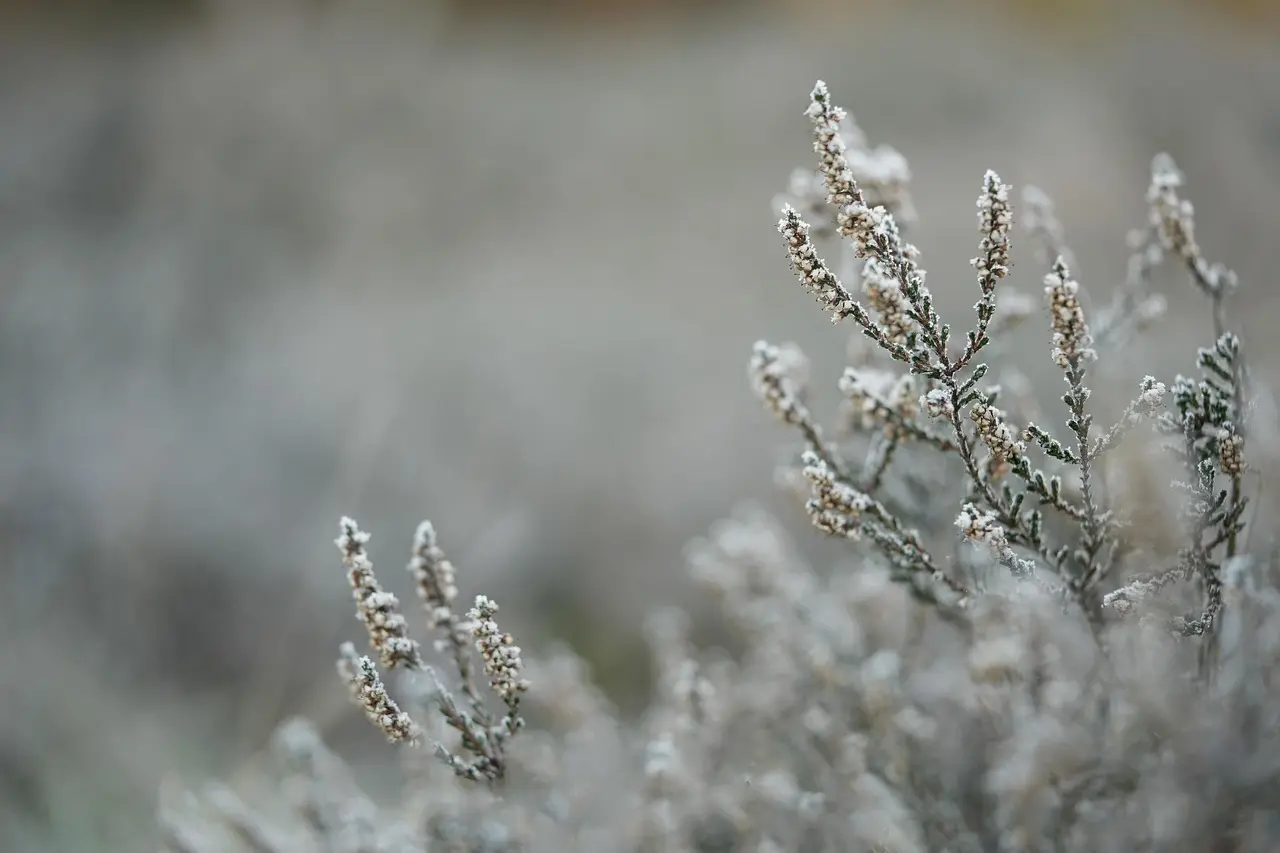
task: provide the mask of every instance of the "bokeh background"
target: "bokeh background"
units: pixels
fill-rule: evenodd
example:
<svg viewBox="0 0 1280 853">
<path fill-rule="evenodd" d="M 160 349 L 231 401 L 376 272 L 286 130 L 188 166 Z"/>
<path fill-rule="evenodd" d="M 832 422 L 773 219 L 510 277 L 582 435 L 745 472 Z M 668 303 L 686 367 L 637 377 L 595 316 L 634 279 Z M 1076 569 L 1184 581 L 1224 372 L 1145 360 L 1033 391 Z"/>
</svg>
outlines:
<svg viewBox="0 0 1280 853">
<path fill-rule="evenodd" d="M 337 642 L 358 633 L 332 539 L 341 512 L 362 520 L 387 584 L 412 600 L 402 569 L 416 521 L 432 517 L 460 571 L 464 594 L 494 594 L 527 648 L 560 636 L 576 645 L 625 709 L 645 693 L 639 626 L 648 606 L 685 599 L 681 545 L 745 497 L 771 503 L 794 525 L 800 511 L 773 495 L 772 471 L 786 436 L 757 408 L 744 379 L 749 346 L 758 337 L 802 342 L 831 405 L 846 343 L 789 277 L 769 205 L 793 168 L 812 159 L 804 108 L 814 78 L 824 77 L 873 139 L 896 145 L 912 162 L 920 221 L 914 232 L 944 310 L 964 311 L 973 300 L 974 199 L 987 166 L 1018 186 L 1033 181 L 1055 197 L 1092 296 L 1124 277 L 1126 228 L 1141 224 L 1149 156 L 1168 149 L 1188 174 L 1208 254 L 1233 265 L 1245 283 L 1236 314 L 1264 377 L 1280 355 L 1276 233 L 1280 215 L 1280 14 L 1274 1 L 1085 0 L 982 2 L 535 0 L 8 2 L 0 4 L 0 831 L 1 851 L 143 850 L 161 780 L 236 775 L 284 716 L 306 712 L 341 739 L 352 714 L 331 669 Z M 1168 279 L 1173 313 L 1159 338 L 1139 345 L 1132 373 L 1188 370 L 1188 344 L 1208 335 L 1206 316 L 1183 280 Z M 1042 275 L 1024 241 L 1015 280 L 1034 292 Z M 1049 367 L 1036 326 L 1026 350 Z M 350 734 L 376 760 L 371 731 Z"/>
</svg>

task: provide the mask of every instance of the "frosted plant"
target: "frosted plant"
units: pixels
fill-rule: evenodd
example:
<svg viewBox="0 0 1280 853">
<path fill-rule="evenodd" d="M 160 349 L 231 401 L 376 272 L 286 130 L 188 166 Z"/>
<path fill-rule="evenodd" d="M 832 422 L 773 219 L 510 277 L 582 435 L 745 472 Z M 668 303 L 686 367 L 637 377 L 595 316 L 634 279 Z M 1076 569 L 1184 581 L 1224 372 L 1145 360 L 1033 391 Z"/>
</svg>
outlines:
<svg viewBox="0 0 1280 853">
<path fill-rule="evenodd" d="M 170 851 L 249 850 L 255 853 L 617 851 L 640 853 L 926 853 L 1277 850 L 1280 842 L 1280 561 L 1249 536 L 1245 482 L 1251 471 L 1251 384 L 1240 340 L 1228 330 L 1226 303 L 1236 277 L 1203 257 L 1179 172 L 1165 156 L 1153 161 L 1147 228 L 1135 233 L 1127 278 L 1095 315 L 1074 274 L 1064 229 L 1044 192 L 1027 191 L 1027 229 L 1043 260 L 1040 294 L 1012 286 L 1014 209 L 1011 188 L 989 170 L 980 181 L 974 315 L 961 336 L 938 315 L 919 254 L 900 229 L 909 210 L 907 161 L 891 149 L 871 149 L 819 82 L 808 107 L 818 168 L 795 173 L 778 225 L 797 277 L 835 322 L 853 325 L 860 343 L 835 382 L 844 399 L 839 428 L 824 430 L 810 404 L 812 367 L 797 346 L 756 343 L 748 366 L 752 387 L 767 410 L 803 441 L 786 482 L 799 485 L 808 522 L 848 546 L 850 560 L 826 571 L 811 565 L 782 523 L 746 505 L 686 548 L 690 577 L 717 603 L 732 649 L 701 650 L 687 614 L 662 609 L 645 623 L 657 675 L 650 706 L 638 719 L 621 719 L 569 649 L 529 658 L 495 622 L 499 607 L 484 595 L 460 613 L 456 573 L 428 522 L 418 527 L 409 568 L 439 653 L 457 675 L 452 692 L 431 671 L 396 598 L 380 586 L 360 527 L 344 518 L 338 543 L 372 656 L 343 645 L 338 667 L 355 703 L 406 759 L 400 800 L 384 805 L 367 795 L 310 724 L 293 719 L 277 732 L 268 782 L 284 802 L 256 801 L 219 785 L 162 806 L 161 839 Z M 1092 372 L 1163 311 L 1155 274 L 1163 260 L 1176 260 L 1211 304 L 1215 341 L 1198 352 L 1198 377 L 1141 378 L 1133 399 L 1106 418 L 1092 403 Z M 1154 532 L 1138 529 L 1107 470 L 1119 447 L 1149 444 L 1161 440 L 1178 471 L 1182 526 Z M 1001 351 L 997 335 L 1043 310 L 1042 360 L 1063 382 L 1058 405 L 1041 407 L 1021 370 L 992 365 Z M 846 251 L 839 275 L 821 257 L 815 239 L 842 239 Z M 390 692 L 377 667 L 426 674 Z M 1134 535 L 1158 536 L 1169 558 L 1146 555 Z"/>
<path fill-rule="evenodd" d="M 529 688 L 522 676 L 521 649 L 496 625 L 497 604 L 481 595 L 463 620 L 451 610 L 457 594 L 453 566 L 438 546 L 432 524 L 423 521 L 415 535 L 412 559 L 408 566 L 428 614 L 429 625 L 444 634 L 439 647 L 450 652 L 465 699 L 463 707 L 424 662 L 417 643 L 407 637 L 407 620 L 398 611 L 397 597 L 381 590 L 365 548 L 370 538 L 352 518 L 341 519 L 341 534 L 336 541 L 347 567 L 359 618 L 367 627 L 370 644 L 385 667 L 425 672 L 432 683 L 439 712 L 460 736 L 460 748 L 456 752 L 437 740 L 432 743 L 437 754 L 460 776 L 470 779 L 500 780 L 505 772 L 507 741 L 525 725 L 520 713 L 521 694 Z M 358 654 L 352 643 L 342 645 L 337 667 L 353 698 L 371 720 L 391 741 L 416 743 L 422 737 L 422 728 L 391 699 L 372 659 Z M 486 706 L 475 678 L 467 646 L 468 634 L 490 680 L 490 686 L 506 706 L 506 714 L 497 719 Z"/>
<path fill-rule="evenodd" d="M 1178 195 L 1182 178 L 1167 156 L 1155 158 L 1148 197 L 1151 219 L 1146 241 L 1137 246 L 1129 282 L 1107 314 L 1107 330 L 1150 320 L 1152 298 L 1135 296 L 1165 253 L 1179 258 L 1211 302 L 1218 342 L 1201 353 L 1202 381 L 1178 377 L 1171 385 L 1176 414 L 1162 410 L 1168 387 L 1151 376 L 1142 381 L 1138 397 L 1106 428 L 1098 429 L 1090 403 L 1089 367 L 1099 356 L 1077 283 L 1067 265 L 1064 232 L 1043 192 L 1031 192 L 1032 233 L 1057 256 L 1043 280 L 1052 360 L 1064 378 L 1065 433 L 1031 421 L 1016 424 L 997 404 L 1001 388 L 985 381 L 990 369 L 981 356 L 991 343 L 998 304 L 1026 304 L 1004 281 L 1010 272 L 1013 213 L 1009 188 L 993 170 L 985 174 L 977 204 L 980 236 L 973 321 L 959 344 L 935 307 L 916 248 L 906 241 L 891 210 L 866 202 L 839 129 L 845 115 L 819 81 L 807 112 L 836 230 L 861 262 L 865 306 L 820 256 L 807 224 L 793 207 L 784 206 L 778 226 L 796 276 L 837 323 L 850 320 L 890 360 L 906 368 L 897 377 L 885 367 L 849 369 L 839 383 L 855 414 L 849 424 L 873 436 L 861 473 L 823 433 L 801 401 L 783 384 L 765 389 L 767 343 L 758 343 L 752 364 L 758 393 L 784 422 L 800 428 L 807 445 L 803 462 L 813 492 L 807 508 L 815 526 L 830 534 L 871 541 L 912 584 L 950 587 L 962 608 L 974 602 L 973 579 L 947 574 L 919 531 L 876 494 L 893 461 L 906 449 L 954 458 L 968 481 L 957 523 L 965 538 L 986 545 L 994 559 L 1014 575 L 1077 605 L 1099 631 L 1104 607 L 1136 600 L 1122 589 L 1103 593 L 1107 582 L 1125 570 L 1124 519 L 1097 475 L 1104 457 L 1142 420 L 1184 440 L 1175 451 L 1187 465 L 1191 542 L 1164 578 L 1200 579 L 1205 590 L 1204 608 L 1172 625 L 1180 633 L 1205 634 L 1220 606 L 1220 562 L 1235 556 L 1243 526 L 1246 377 L 1238 339 L 1225 330 L 1225 301 L 1235 283 L 1234 274 L 1203 259 L 1196 241 L 1191 205 Z M 901 388 L 919 387 L 918 406 L 904 405 Z M 1137 579 L 1135 589 L 1153 590 L 1152 579 Z M 1220 475 L 1231 482 L 1225 491 L 1216 486 Z M 1079 489 L 1065 487 L 1067 473 Z"/>
</svg>

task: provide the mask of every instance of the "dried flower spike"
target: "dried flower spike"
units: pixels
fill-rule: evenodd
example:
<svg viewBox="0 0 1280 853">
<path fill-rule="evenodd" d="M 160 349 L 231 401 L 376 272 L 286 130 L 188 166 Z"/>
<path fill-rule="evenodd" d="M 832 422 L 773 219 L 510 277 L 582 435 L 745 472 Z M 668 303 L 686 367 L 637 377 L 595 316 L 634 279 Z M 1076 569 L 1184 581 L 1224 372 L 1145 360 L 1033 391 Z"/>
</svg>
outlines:
<svg viewBox="0 0 1280 853">
<path fill-rule="evenodd" d="M 391 742 L 416 742 L 420 736 L 421 730 L 408 714 L 404 713 L 389 695 L 371 658 L 357 654 L 353 645 L 349 642 L 342 645 L 338 665 L 339 672 L 348 686 L 354 700 L 361 705 L 370 721 L 383 732 Z"/>
<path fill-rule="evenodd" d="M 1050 310 L 1054 349 L 1052 355 L 1055 363 L 1064 369 L 1079 362 L 1096 359 L 1096 352 L 1091 348 L 1093 342 L 1078 295 L 1079 284 L 1070 277 L 1064 261 L 1060 258 L 1055 263 L 1053 271 L 1045 279 L 1045 291 Z"/>
<path fill-rule="evenodd" d="M 356 521 L 344 516 L 340 521 L 341 534 L 335 541 L 343 557 L 356 604 L 357 616 L 366 626 L 371 646 L 378 654 L 382 665 L 392 669 L 399 666 L 414 670 L 422 668 L 423 662 L 418 643 L 408 637 L 406 619 L 398 611 L 399 601 L 394 595 L 382 589 L 374 573 L 372 564 L 366 552 L 369 534 L 361 531 Z"/>
<path fill-rule="evenodd" d="M 514 696 L 528 689 L 529 683 L 521 678 L 522 664 L 520 647 L 514 644 L 512 636 L 501 631 L 493 619 L 498 611 L 498 605 L 486 596 L 477 596 L 474 607 L 467 614 L 472 624 L 471 630 L 475 640 L 476 647 L 483 659 L 485 672 L 490 676 L 492 687 L 506 701 L 511 701 Z"/>
</svg>

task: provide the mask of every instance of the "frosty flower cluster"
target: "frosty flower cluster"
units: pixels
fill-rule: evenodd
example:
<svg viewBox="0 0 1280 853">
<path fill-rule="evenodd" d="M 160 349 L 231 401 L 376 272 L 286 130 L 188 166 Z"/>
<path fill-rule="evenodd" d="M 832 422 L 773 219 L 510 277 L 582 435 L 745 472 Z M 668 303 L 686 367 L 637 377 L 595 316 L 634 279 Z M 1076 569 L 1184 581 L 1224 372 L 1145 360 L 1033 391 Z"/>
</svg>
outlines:
<svg viewBox="0 0 1280 853">
<path fill-rule="evenodd" d="M 370 536 L 361 530 L 353 519 L 345 517 L 341 521 L 341 535 L 336 541 L 348 570 L 348 578 L 353 590 L 358 617 L 366 626 L 373 649 L 378 652 L 382 665 L 391 668 L 398 667 L 421 668 L 422 662 L 418 644 L 408 637 L 405 617 L 398 612 L 399 602 L 393 594 L 384 591 L 379 584 L 365 549 Z"/>
<path fill-rule="evenodd" d="M 837 384 L 847 403 L 847 421 L 854 429 L 866 431 L 879 425 L 886 431 L 893 432 L 899 429 L 897 423 L 914 420 L 918 412 L 918 398 L 915 377 L 877 368 L 857 368 L 849 367 L 840 378 Z"/>
<path fill-rule="evenodd" d="M 347 684 L 353 699 L 365 712 L 370 721 L 393 742 L 413 742 L 418 739 L 420 732 L 416 723 L 390 697 L 371 659 L 366 656 L 357 655 L 353 644 L 345 643 L 341 646 L 338 664 L 339 674 Z"/>
<path fill-rule="evenodd" d="M 483 659 L 485 672 L 490 676 L 493 689 L 505 700 L 528 689 L 528 683 L 521 678 L 522 664 L 520 647 L 514 644 L 512 636 L 501 631 L 493 619 L 499 607 L 486 596 L 478 596 L 474 607 L 467 612 L 472 625 L 471 631 L 475 639 L 476 647 Z"/>
<path fill-rule="evenodd" d="M 784 208 L 782 218 L 778 224 L 778 229 L 785 237 L 792 266 L 796 271 L 802 284 L 810 290 L 830 313 L 833 322 L 837 323 L 846 318 L 854 309 L 854 300 L 816 252 L 809 238 L 809 225 L 800 220 L 796 211 L 789 206 Z"/>
<path fill-rule="evenodd" d="M 1003 464 L 1005 461 L 1025 455 L 1027 445 L 1015 437 L 1015 433 L 1004 420 L 1004 413 L 989 404 L 978 402 L 970 408 L 970 419 L 975 423 L 978 435 L 986 444 L 995 458 Z"/>
<path fill-rule="evenodd" d="M 868 259 L 864 265 L 862 273 L 863 290 L 867 295 L 868 301 L 876 313 L 879 325 L 886 339 L 896 344 L 905 346 L 909 343 L 915 326 L 910 315 L 911 308 L 897 280 L 886 272 L 875 259 Z"/>
<path fill-rule="evenodd" d="M 966 540 L 986 545 L 996 553 L 1001 553 L 1009 547 L 1005 532 L 993 513 L 979 511 L 973 504 L 966 504 L 954 523 Z"/>
<path fill-rule="evenodd" d="M 979 228 L 984 235 L 980 243 L 981 254 L 972 262 L 979 276 L 980 288 L 985 291 L 994 286 L 995 281 L 1008 275 L 1010 262 L 1009 238 L 1013 222 L 1011 206 L 1009 200 L 1010 186 L 1003 183 L 994 171 L 988 170 L 983 178 L 983 191 L 978 200 Z"/>
<path fill-rule="evenodd" d="M 1045 292 L 1050 312 L 1054 346 L 1052 354 L 1055 363 L 1064 368 L 1077 362 L 1096 358 L 1096 352 L 1091 348 L 1093 341 L 1078 297 L 1079 283 L 1071 279 L 1064 263 L 1059 262 L 1051 273 L 1045 277 Z"/>
<path fill-rule="evenodd" d="M 749 372 L 756 394 L 783 423 L 799 426 L 809 420 L 809 414 L 803 400 L 807 378 L 808 361 L 797 347 L 773 345 L 759 340 L 754 347 Z"/>
<path fill-rule="evenodd" d="M 428 521 L 423 521 L 416 530 L 413 545 L 413 555 L 408 568 L 428 615 L 431 628 L 450 626 L 454 622 L 453 605 L 458 593 L 454 567 L 438 546 L 434 526 Z"/>
</svg>

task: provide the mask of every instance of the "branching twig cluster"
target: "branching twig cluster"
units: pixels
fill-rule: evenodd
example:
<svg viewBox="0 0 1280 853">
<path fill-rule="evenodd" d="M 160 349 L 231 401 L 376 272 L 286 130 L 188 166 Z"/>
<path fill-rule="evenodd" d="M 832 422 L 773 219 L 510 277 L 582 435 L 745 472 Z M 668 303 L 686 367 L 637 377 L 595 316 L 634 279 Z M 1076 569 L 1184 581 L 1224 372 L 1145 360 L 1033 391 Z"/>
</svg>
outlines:
<svg viewBox="0 0 1280 853">
<path fill-rule="evenodd" d="M 803 359 L 797 352 L 784 361 L 778 348 L 758 342 L 751 366 L 757 392 L 767 407 L 785 423 L 799 428 L 807 447 L 803 464 L 813 492 L 807 508 L 815 526 L 827 533 L 871 541 L 905 578 L 951 592 L 950 603 L 964 608 L 975 600 L 969 581 L 939 570 L 945 561 L 926 546 L 923 535 L 877 497 L 888 470 L 905 446 L 957 459 L 968 484 L 956 524 L 964 538 L 983 545 L 1013 576 L 1078 605 L 1093 624 L 1101 628 L 1104 604 L 1116 611 L 1172 578 L 1201 578 L 1207 595 L 1203 612 L 1174 626 L 1182 635 L 1207 633 L 1221 604 L 1219 564 L 1236 553 L 1246 500 L 1242 492 L 1246 374 L 1237 338 L 1225 331 L 1225 298 L 1235 285 L 1234 274 L 1204 260 L 1195 239 L 1191 206 L 1177 195 L 1182 180 L 1167 156 L 1155 158 L 1148 201 L 1152 218 L 1146 241 L 1137 246 L 1129 282 L 1106 313 L 1107 332 L 1142 326 L 1154 315 L 1153 297 L 1138 292 L 1165 253 L 1178 258 L 1211 301 L 1217 344 L 1199 355 L 1203 380 L 1175 379 L 1171 396 L 1177 415 L 1162 410 L 1168 387 L 1149 375 L 1140 383 L 1139 394 L 1107 428 L 1096 427 L 1087 377 L 1098 354 L 1078 285 L 1067 268 L 1065 238 L 1046 195 L 1031 191 L 1032 232 L 1056 255 L 1044 280 L 1053 361 L 1063 376 L 1066 437 L 1030 420 L 1018 426 L 998 404 L 1000 388 L 985 381 L 990 368 L 980 357 L 991 343 L 1001 300 L 1018 304 L 1017 291 L 1003 283 L 1010 271 L 1013 216 L 1009 186 L 988 170 L 977 203 L 980 236 L 973 321 L 959 346 L 937 310 L 915 247 L 904 239 L 891 206 L 866 202 L 841 131 L 846 116 L 819 81 L 809 106 L 820 175 L 838 234 L 862 263 L 860 297 L 821 259 L 809 226 L 792 206 L 784 206 L 778 227 L 795 274 L 837 323 L 850 319 L 884 356 L 906 367 L 899 375 L 883 367 L 848 368 L 839 383 L 856 416 L 850 423 L 873 436 L 862 476 L 837 445 L 825 439 L 787 368 Z M 1123 519 L 1099 476 L 1099 463 L 1143 420 L 1183 439 L 1174 451 L 1188 467 L 1190 543 L 1160 581 L 1139 578 L 1132 589 L 1100 593 L 1126 554 Z M 1230 481 L 1226 489 L 1215 485 L 1221 475 Z"/>
<path fill-rule="evenodd" d="M 431 522 L 423 522 L 415 535 L 413 557 L 407 568 L 415 581 L 431 627 L 444 636 L 438 645 L 450 653 L 465 702 L 461 705 L 422 658 L 417 642 L 408 638 L 406 618 L 398 612 L 397 597 L 381 589 L 365 549 L 370 537 L 352 519 L 343 518 L 337 544 L 346 564 L 359 619 L 366 625 L 370 645 L 384 667 L 423 672 L 431 679 L 439 712 L 461 738 L 458 752 L 437 741 L 432 744 L 436 752 L 459 776 L 474 780 L 500 781 L 506 770 L 506 743 L 525 725 L 520 713 L 521 695 L 529 688 L 522 676 L 521 648 L 493 622 L 499 607 L 484 595 L 479 597 L 463 619 L 452 609 L 457 595 L 453 566 L 438 546 Z M 356 703 L 362 706 L 368 718 L 394 742 L 417 743 L 423 736 L 422 728 L 390 698 L 372 658 L 359 655 L 351 642 L 343 644 L 337 666 Z M 482 661 L 491 686 L 505 705 L 505 714 L 499 718 L 488 709 L 475 678 L 468 638 Z"/>
</svg>

